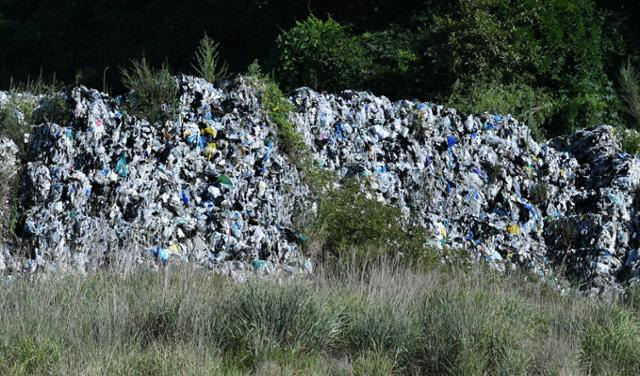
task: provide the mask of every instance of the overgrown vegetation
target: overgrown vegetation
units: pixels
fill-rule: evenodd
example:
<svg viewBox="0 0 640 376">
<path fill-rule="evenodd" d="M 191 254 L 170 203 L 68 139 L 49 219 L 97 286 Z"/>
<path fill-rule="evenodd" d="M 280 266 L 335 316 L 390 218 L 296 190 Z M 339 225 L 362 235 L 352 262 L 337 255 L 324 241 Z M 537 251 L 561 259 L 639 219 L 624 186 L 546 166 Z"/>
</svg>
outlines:
<svg viewBox="0 0 640 376">
<path fill-rule="evenodd" d="M 279 81 L 287 88 L 304 85 L 322 90 L 365 89 L 401 98 L 416 96 L 446 103 L 463 111 L 510 113 L 528 124 L 539 139 L 602 123 L 618 125 L 623 123 L 620 98 L 614 88 L 615 77 L 605 74 L 616 64 L 611 61 L 624 53 L 624 42 L 603 31 L 620 25 L 610 22 L 611 13 L 599 11 L 595 2 L 582 0 L 524 1 L 514 4 L 500 0 L 458 1 L 426 1 L 405 26 L 390 25 L 383 31 L 358 33 L 330 18 L 324 21 L 312 16 L 288 30 L 282 32 L 277 41 L 277 62 L 273 64 Z M 633 72 L 626 65 L 623 70 L 623 89 L 630 93 Z M 625 93 L 624 98 L 634 97 Z"/>
<path fill-rule="evenodd" d="M 294 125 L 290 119 L 291 114 L 294 108 L 273 78 L 262 72 L 256 61 L 249 68 L 247 76 L 257 88 L 261 96 L 260 100 L 263 109 L 267 114 L 269 118 L 276 126 L 278 130 L 278 138 L 279 146 L 284 152 L 288 154 L 290 159 L 295 165 L 301 174 L 304 181 L 315 193 L 321 192 L 326 187 L 328 182 L 332 181 L 332 174 L 325 170 L 319 168 L 314 164 L 310 149 L 305 143 L 301 133 L 296 130 Z"/>
<path fill-rule="evenodd" d="M 640 154 L 640 132 L 634 129 L 626 129 L 620 128 L 616 130 L 616 134 L 621 146 L 622 150 L 630 154 Z"/>
<path fill-rule="evenodd" d="M 348 29 L 331 18 L 324 21 L 312 16 L 303 22 L 297 22 L 295 27 L 281 34 L 277 40 L 279 51 L 279 59 L 276 67 L 278 80 L 288 89 L 292 89 L 302 83 L 315 89 L 326 89 L 333 90 L 346 87 L 361 89 L 371 64 L 370 58 L 357 38 L 349 33 Z"/>
<path fill-rule="evenodd" d="M 450 100 L 450 105 L 458 110 L 470 113 L 481 113 L 485 112 L 494 113 L 512 114 L 518 120 L 528 125 L 536 139 L 541 140 L 545 138 L 545 124 L 553 113 L 555 103 L 549 94 L 540 89 L 535 89 L 525 84 L 510 84 L 506 85 L 497 83 L 473 83 L 469 89 L 457 89 L 462 84 L 458 83 L 454 87 Z"/>
<path fill-rule="evenodd" d="M 384 261 L 366 269 L 349 268 L 317 273 L 311 280 L 291 280 L 279 283 L 257 279 L 239 285 L 205 271 L 179 268 L 161 272 L 141 271 L 125 276 L 106 272 L 88 277 L 55 276 L 35 281 L 22 280 L 0 286 L 0 373 L 15 375 L 77 374 L 198 375 L 224 374 L 293 375 L 405 375 L 422 374 L 469 375 L 537 374 L 546 375 L 635 375 L 640 364 L 640 335 L 636 300 L 607 301 L 556 292 L 543 283 L 524 275 L 500 275 L 480 268 L 465 272 L 418 271 Z"/>
<path fill-rule="evenodd" d="M 259 59 L 285 91 L 304 85 L 322 90 L 363 89 L 395 99 L 411 99 L 457 105 L 468 111 L 511 113 L 532 125 L 540 136 L 552 136 L 603 123 L 631 127 L 637 126 L 637 120 L 625 110 L 625 99 L 630 99 L 628 88 L 631 68 L 640 62 L 640 27 L 634 17 L 640 10 L 638 1 L 556 0 L 543 1 L 465 0 L 444 1 L 436 0 L 355 0 L 348 2 L 299 2 L 252 0 L 241 2 L 226 0 L 205 3 L 194 0 L 175 2 L 160 0 L 131 7 L 124 3 L 97 0 L 90 3 L 53 4 L 49 1 L 8 2 L 0 5 L 0 49 L 3 53 L 0 63 L 0 81 L 6 87 L 12 78 L 23 79 L 43 67 L 48 75 L 56 71 L 63 80 L 98 87 L 110 86 L 117 92 L 124 89 L 115 73 L 143 52 L 152 65 L 168 59 L 176 70 L 186 72 L 194 64 L 192 51 L 205 33 L 221 45 L 207 43 L 202 51 L 205 65 L 219 58 L 229 63 L 229 71 L 241 73 L 252 60 Z M 199 68 L 202 76 L 219 78 L 223 64 Z M 216 14 L 216 22 L 210 22 L 201 14 Z M 244 23 L 237 23 L 240 13 Z"/>
<path fill-rule="evenodd" d="M 213 83 L 220 79 L 224 79 L 226 76 L 228 68 L 227 64 L 220 61 L 219 50 L 219 43 L 216 43 L 205 34 L 204 38 L 201 40 L 196 53 L 196 61 L 193 67 L 197 74 L 208 81 Z"/>
<path fill-rule="evenodd" d="M 417 263 L 423 266 L 431 267 L 439 262 L 440 256 L 436 250 L 427 246 L 428 234 L 422 227 L 407 225 L 399 208 L 387 206 L 376 200 L 372 193 L 362 187 L 362 183 L 353 177 L 345 180 L 339 188 L 330 188 L 320 195 L 318 212 L 310 229 L 311 252 L 317 254 L 326 261 L 352 262 L 354 260 L 360 264 L 366 264 L 383 256 L 393 259 L 400 255 L 407 263 Z"/>
<path fill-rule="evenodd" d="M 131 92 L 128 98 L 128 105 L 129 109 L 133 114 L 146 117 L 150 121 L 154 121 L 166 113 L 170 113 L 174 108 L 177 102 L 178 88 L 169 68 L 166 62 L 159 68 L 152 68 L 144 57 L 139 60 L 131 60 L 132 67 L 121 71 L 123 84 Z"/>
<path fill-rule="evenodd" d="M 12 140 L 19 146 L 24 145 L 24 134 L 29 132 L 33 124 L 34 114 L 36 107 L 36 97 L 27 93 L 22 94 L 14 91 L 10 93 L 8 102 L 0 106 L 0 135 L 8 138 Z"/>
</svg>

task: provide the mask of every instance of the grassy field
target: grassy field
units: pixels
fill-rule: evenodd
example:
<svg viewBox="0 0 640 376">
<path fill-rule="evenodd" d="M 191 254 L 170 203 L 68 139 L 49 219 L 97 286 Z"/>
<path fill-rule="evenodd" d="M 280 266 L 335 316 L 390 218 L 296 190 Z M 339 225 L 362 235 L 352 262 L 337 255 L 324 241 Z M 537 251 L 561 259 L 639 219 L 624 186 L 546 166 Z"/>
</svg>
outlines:
<svg viewBox="0 0 640 376">
<path fill-rule="evenodd" d="M 633 296 L 623 300 L 607 301 L 568 294 L 562 296 L 542 283 L 520 275 L 501 276 L 481 268 L 464 271 L 416 271 L 387 263 L 370 268 L 318 273 L 309 279 L 283 282 L 254 280 L 239 285 L 200 269 L 178 268 L 166 272 L 140 271 L 126 276 L 107 272 L 87 277 L 62 277 L 0 284 L 0 375 L 400 375 L 437 374 L 464 375 L 636 375 L 640 367 L 640 343 L 639 306 Z"/>
</svg>

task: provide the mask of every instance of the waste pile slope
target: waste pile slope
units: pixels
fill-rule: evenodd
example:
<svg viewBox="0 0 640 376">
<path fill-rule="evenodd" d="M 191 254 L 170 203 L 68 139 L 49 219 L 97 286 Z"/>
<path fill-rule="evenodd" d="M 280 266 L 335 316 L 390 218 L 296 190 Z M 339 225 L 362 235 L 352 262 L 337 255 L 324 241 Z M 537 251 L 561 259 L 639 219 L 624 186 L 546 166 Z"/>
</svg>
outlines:
<svg viewBox="0 0 640 376">
<path fill-rule="evenodd" d="M 307 89 L 299 89 L 291 98 L 297 109 L 294 121 L 304 134 L 318 164 L 343 176 L 356 174 L 371 180 L 380 202 L 401 207 L 407 220 L 428 228 L 435 237 L 439 246 L 466 250 L 477 258 L 495 262 L 499 268 L 524 267 L 545 276 L 558 270 L 582 287 L 597 292 L 637 279 L 639 271 L 637 193 L 640 181 L 640 166 L 637 158 L 622 152 L 611 127 L 605 126 L 582 131 L 538 145 L 527 127 L 509 116 L 491 115 L 470 116 L 433 104 L 408 101 L 391 102 L 386 98 L 364 93 L 346 91 L 339 95 L 320 94 Z"/>
<path fill-rule="evenodd" d="M 173 259 L 220 267 L 230 272 L 245 269 L 244 261 L 252 262 L 257 269 L 271 269 L 276 265 L 297 267 L 300 260 L 294 232 L 291 226 L 291 214 L 307 194 L 294 168 L 277 149 L 275 128 L 270 126 L 253 89 L 241 81 L 223 91 L 200 79 L 183 77 L 179 82 L 181 97 L 177 111 L 167 119 L 154 123 L 129 115 L 119 101 L 94 90 L 78 87 L 66 94 L 73 113 L 68 124 L 43 123 L 34 127 L 26 166 L 25 203 L 23 236 L 33 240 L 32 256 L 20 262 L 15 260 L 7 272 L 68 269 L 86 271 L 112 265 L 127 267 L 141 263 L 168 262 Z"/>
<path fill-rule="evenodd" d="M 176 110 L 155 123 L 129 114 L 121 99 L 79 86 L 64 93 L 71 112 L 65 124 L 46 122 L 34 126 L 24 158 L 23 224 L 21 236 L 30 240 L 33 249 L 22 255 L 5 242 L 0 262 L 3 274 L 16 274 L 41 270 L 92 270 L 107 266 L 129 267 L 138 264 L 184 260 L 234 273 L 250 269 L 294 272 L 311 268 L 301 255 L 300 239 L 304 237 L 294 225 L 294 216 L 313 206 L 311 191 L 304 183 L 295 163 L 278 147 L 277 126 L 270 121 L 260 102 L 260 91 L 241 77 L 219 88 L 194 77 L 179 77 L 180 99 Z M 438 105 L 413 101 L 393 101 L 367 93 L 347 91 L 337 95 L 323 94 L 304 88 L 295 91 L 290 99 L 296 109 L 290 119 L 304 139 L 317 166 L 336 172 L 336 177 L 357 176 L 370 181 L 378 201 L 401 208 L 407 222 L 428 228 L 437 247 L 463 249 L 476 259 L 487 260 L 502 269 L 526 268 L 546 277 L 555 272 L 563 273 L 583 288 L 596 292 L 616 288 L 637 280 L 639 267 L 636 197 L 640 178 L 638 158 L 621 152 L 612 128 L 603 126 L 538 144 L 527 127 L 509 116 L 461 114 Z"/>
</svg>

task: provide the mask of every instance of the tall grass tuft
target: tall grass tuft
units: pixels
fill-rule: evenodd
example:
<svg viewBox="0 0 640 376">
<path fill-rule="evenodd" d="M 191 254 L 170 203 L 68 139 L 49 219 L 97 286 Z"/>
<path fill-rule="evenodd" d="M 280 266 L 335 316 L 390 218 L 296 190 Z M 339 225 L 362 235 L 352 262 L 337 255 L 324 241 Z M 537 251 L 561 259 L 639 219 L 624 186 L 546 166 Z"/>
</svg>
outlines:
<svg viewBox="0 0 640 376">
<path fill-rule="evenodd" d="M 0 283 L 0 374 L 23 375 L 77 374 L 90 375 L 219 375 L 406 375 L 427 374 L 462 375 L 635 375 L 640 365 L 640 339 L 636 293 L 631 293 L 625 301 L 593 299 L 573 294 L 561 294 L 527 274 L 500 275 L 480 267 L 462 271 L 418 270 L 399 263 L 381 262 L 365 267 L 355 265 L 336 270 L 320 268 L 313 277 L 272 280 L 250 278 L 244 283 L 235 283 L 204 270 L 184 267 L 161 271 L 136 271 L 123 275 L 106 271 L 90 276 L 53 276 Z"/>
</svg>

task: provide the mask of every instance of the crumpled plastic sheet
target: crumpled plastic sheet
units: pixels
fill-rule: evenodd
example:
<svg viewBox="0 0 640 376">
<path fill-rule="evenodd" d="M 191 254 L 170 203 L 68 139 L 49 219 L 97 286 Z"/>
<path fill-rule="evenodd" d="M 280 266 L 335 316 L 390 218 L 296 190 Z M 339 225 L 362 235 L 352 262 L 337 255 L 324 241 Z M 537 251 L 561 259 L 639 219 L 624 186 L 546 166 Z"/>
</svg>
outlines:
<svg viewBox="0 0 640 376">
<path fill-rule="evenodd" d="M 26 169 L 27 189 L 24 233 L 34 240 L 33 256 L 22 268 L 90 270 L 114 264 L 126 267 L 150 261 L 164 263 L 177 259 L 230 270 L 257 269 L 272 270 L 277 266 L 310 270 L 312 265 L 300 255 L 300 235 L 292 223 L 294 214 L 312 207 L 310 191 L 302 182 L 295 166 L 277 146 L 277 131 L 261 107 L 257 90 L 241 78 L 219 89 L 197 77 L 177 77 L 181 95 L 179 111 L 172 117 L 154 125 L 125 113 L 121 100 L 80 86 L 68 92 L 68 102 L 72 104 L 73 120 L 65 126 L 49 123 L 35 126 L 30 145 L 32 153 Z M 478 260 L 486 260 L 500 269 L 523 267 L 546 277 L 558 272 L 589 292 L 602 293 L 639 280 L 640 276 L 637 199 L 640 171 L 638 158 L 621 152 L 612 127 L 601 126 L 538 144 L 527 127 L 508 115 L 486 114 L 471 116 L 429 102 L 393 101 L 364 92 L 346 91 L 338 95 L 322 94 L 302 87 L 289 98 L 297 109 L 291 118 L 308 145 L 317 164 L 342 176 L 356 175 L 369 180 L 378 201 L 401 208 L 406 220 L 429 229 L 436 247 L 462 249 Z"/>
</svg>

